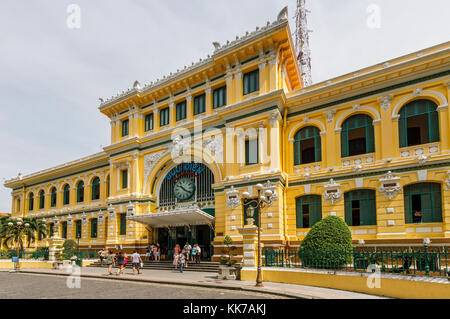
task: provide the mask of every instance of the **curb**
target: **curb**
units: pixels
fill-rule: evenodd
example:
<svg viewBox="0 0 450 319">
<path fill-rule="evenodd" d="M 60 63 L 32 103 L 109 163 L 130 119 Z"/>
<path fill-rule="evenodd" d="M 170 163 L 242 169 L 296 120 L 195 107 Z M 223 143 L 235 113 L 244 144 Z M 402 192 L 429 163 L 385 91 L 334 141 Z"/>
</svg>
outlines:
<svg viewBox="0 0 450 319">
<path fill-rule="evenodd" d="M 118 277 L 105 277 L 96 275 L 88 274 L 80 274 L 81 277 L 97 279 L 110 280 L 126 281 L 133 282 L 148 283 L 152 283 L 168 285 L 173 285 L 190 286 L 216 289 L 235 290 L 254 292 L 298 299 L 320 299 L 320 298 L 311 296 L 286 292 L 271 290 L 267 290 L 254 287 L 246 287 L 222 284 L 211 284 L 201 283 L 193 281 L 189 282 L 184 282 L 167 280 L 145 279 L 130 278 Z M 56 273 L 41 271 L 34 271 L 20 270 L 16 273 L 38 274 L 69 277 L 71 274 L 60 273 Z"/>
</svg>

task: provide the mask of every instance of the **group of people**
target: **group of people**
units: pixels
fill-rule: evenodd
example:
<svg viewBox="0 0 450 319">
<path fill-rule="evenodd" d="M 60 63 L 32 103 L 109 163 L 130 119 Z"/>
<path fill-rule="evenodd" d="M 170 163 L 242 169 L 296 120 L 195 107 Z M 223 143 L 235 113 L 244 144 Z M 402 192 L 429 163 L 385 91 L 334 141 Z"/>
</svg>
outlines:
<svg viewBox="0 0 450 319">
<path fill-rule="evenodd" d="M 98 252 L 100 259 L 101 266 L 105 259 L 105 263 L 108 267 L 108 271 L 107 275 L 112 275 L 112 268 L 117 265 L 117 271 L 116 275 L 122 275 L 124 270 L 126 266 L 129 261 L 127 254 L 121 250 L 115 253 L 110 249 L 109 251 L 105 248 Z M 140 270 L 143 266 L 143 262 L 141 256 L 135 249 L 132 255 L 130 256 L 131 260 L 133 274 L 135 274 L 136 269 L 138 274 L 141 274 Z"/>
<path fill-rule="evenodd" d="M 188 242 L 187 242 L 181 251 L 180 250 L 180 246 L 177 244 L 174 249 L 174 255 L 173 264 L 176 270 L 179 267 L 180 272 L 183 272 L 183 269 L 188 267 L 188 261 L 192 261 L 196 263 L 200 263 L 201 248 L 198 244 L 194 244 L 193 248 Z"/>
<path fill-rule="evenodd" d="M 112 268 L 117 265 L 117 271 L 116 275 L 122 275 L 124 270 L 129 262 L 129 258 L 130 256 L 133 273 L 134 275 L 136 270 L 138 274 L 142 274 L 140 270 L 143 268 L 143 261 L 140 254 L 135 250 L 129 257 L 124 251 L 120 250 L 115 254 L 112 249 L 108 250 L 104 248 L 98 252 L 102 266 L 104 261 L 108 267 L 108 271 L 107 275 L 112 275 Z M 188 262 L 200 263 L 201 248 L 198 244 L 190 245 L 188 241 L 184 246 L 182 250 L 178 244 L 174 247 L 174 254 L 173 265 L 182 272 L 184 268 L 188 268 Z M 147 257 L 147 260 L 152 260 L 159 263 L 161 252 L 159 243 L 156 244 L 152 244 L 147 247 L 145 256 Z"/>
<path fill-rule="evenodd" d="M 147 260 L 152 260 L 155 262 L 159 262 L 160 260 L 161 252 L 161 248 L 159 243 L 154 244 L 153 242 L 152 244 L 147 247 L 145 257 L 146 255 Z"/>
</svg>

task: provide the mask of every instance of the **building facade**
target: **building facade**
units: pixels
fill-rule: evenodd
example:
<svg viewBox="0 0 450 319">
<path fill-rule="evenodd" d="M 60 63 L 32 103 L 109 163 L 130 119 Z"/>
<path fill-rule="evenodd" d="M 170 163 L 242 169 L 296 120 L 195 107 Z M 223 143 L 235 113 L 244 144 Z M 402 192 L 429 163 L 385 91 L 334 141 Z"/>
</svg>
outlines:
<svg viewBox="0 0 450 319">
<path fill-rule="evenodd" d="M 363 238 L 366 245 L 418 245 L 427 236 L 436 244 L 450 244 L 450 114 L 448 104 L 450 81 L 450 43 L 445 43 L 303 88 L 287 17 L 281 15 L 278 20 L 223 45 L 215 42 L 213 55 L 149 84 L 141 85 L 137 80 L 132 88 L 106 100 L 101 99 L 99 110 L 111 120 L 111 143 L 99 153 L 49 169 L 7 180 L 4 185 L 12 189 L 12 216 L 32 216 L 45 219 L 52 232 L 58 231 L 60 236 L 77 240 L 83 249 L 111 248 L 142 249 L 152 242 L 159 242 L 165 252 L 188 241 L 200 243 L 205 258 L 216 260 L 222 254 L 224 236 L 230 235 L 238 249 L 237 258 L 242 257 L 242 237 L 239 230 L 246 223 L 248 206 L 238 201 L 244 191 L 256 197 L 256 184 L 269 182 L 276 196 L 272 205 L 261 211 L 262 241 L 265 247 L 298 246 L 314 223 L 329 215 L 341 216 L 350 227 L 355 245 Z M 42 240 L 36 245 L 45 247 L 46 241 Z"/>
</svg>

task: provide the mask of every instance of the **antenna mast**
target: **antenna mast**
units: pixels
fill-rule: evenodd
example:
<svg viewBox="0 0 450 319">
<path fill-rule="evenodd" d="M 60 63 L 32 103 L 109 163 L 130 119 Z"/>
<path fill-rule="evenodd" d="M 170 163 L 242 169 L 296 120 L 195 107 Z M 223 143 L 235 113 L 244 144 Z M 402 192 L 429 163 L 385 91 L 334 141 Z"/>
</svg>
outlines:
<svg viewBox="0 0 450 319">
<path fill-rule="evenodd" d="M 309 45 L 309 32 L 313 32 L 307 29 L 307 13 L 310 12 L 306 9 L 305 0 L 297 0 L 296 25 L 295 39 L 295 43 L 297 54 L 297 58 L 300 68 L 302 80 L 304 87 L 310 86 L 312 84 L 311 71 L 311 61 Z"/>
</svg>

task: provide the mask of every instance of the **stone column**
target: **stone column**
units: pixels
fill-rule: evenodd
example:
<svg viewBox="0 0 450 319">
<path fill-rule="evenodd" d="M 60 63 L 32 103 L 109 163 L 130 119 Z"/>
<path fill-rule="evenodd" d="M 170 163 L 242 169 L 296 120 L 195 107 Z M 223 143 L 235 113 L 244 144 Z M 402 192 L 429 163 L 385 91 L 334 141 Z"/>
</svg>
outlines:
<svg viewBox="0 0 450 319">
<path fill-rule="evenodd" d="M 226 105 L 230 105 L 234 103 L 233 94 L 233 76 L 231 73 L 227 73 L 226 78 Z"/>
<path fill-rule="evenodd" d="M 235 97 L 234 102 L 237 103 L 241 102 L 243 98 L 243 78 L 242 80 L 243 75 L 241 70 L 239 69 L 237 69 L 235 75 L 235 81 L 234 79 L 235 86 L 234 84 L 235 92 Z"/>
<path fill-rule="evenodd" d="M 190 122 L 191 121 L 193 121 L 193 103 L 192 96 L 190 92 L 191 91 L 189 91 L 186 97 L 186 120 Z"/>
<path fill-rule="evenodd" d="M 206 115 L 211 115 L 213 112 L 213 107 L 212 94 L 212 90 L 209 82 L 207 82 L 205 92 L 205 107 Z"/>
<path fill-rule="evenodd" d="M 49 245 L 49 261 L 53 261 L 51 262 L 57 261 L 57 256 L 62 250 L 63 249 L 58 247 L 64 244 L 64 239 L 59 237 L 59 227 L 55 227 L 55 231 L 54 232 L 53 237 L 47 239 L 47 241 Z"/>
<path fill-rule="evenodd" d="M 237 229 L 243 237 L 243 255 L 242 268 L 251 268 L 256 270 L 257 264 L 258 249 L 257 245 L 258 235 L 258 227 L 254 225 L 246 225 L 242 228 Z"/>
<path fill-rule="evenodd" d="M 266 81 L 266 62 L 263 60 L 262 59 L 258 65 L 259 69 L 259 93 L 262 94 L 266 93 L 267 92 Z"/>
</svg>

